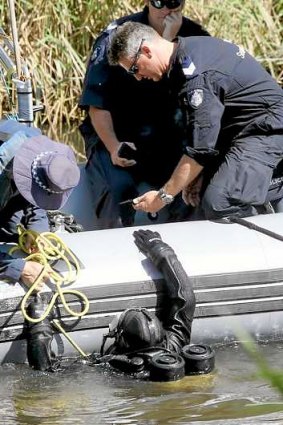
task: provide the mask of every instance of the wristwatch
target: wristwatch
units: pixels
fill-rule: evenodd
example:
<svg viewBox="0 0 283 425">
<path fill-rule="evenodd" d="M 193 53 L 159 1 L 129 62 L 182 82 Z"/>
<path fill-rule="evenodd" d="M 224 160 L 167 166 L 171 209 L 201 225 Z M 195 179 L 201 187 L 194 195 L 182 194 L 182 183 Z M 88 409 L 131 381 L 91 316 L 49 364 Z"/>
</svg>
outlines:
<svg viewBox="0 0 283 425">
<path fill-rule="evenodd" d="M 164 189 L 165 188 L 161 188 L 158 192 L 158 195 L 162 201 L 165 205 L 171 204 L 174 200 L 174 196 L 166 193 Z"/>
</svg>

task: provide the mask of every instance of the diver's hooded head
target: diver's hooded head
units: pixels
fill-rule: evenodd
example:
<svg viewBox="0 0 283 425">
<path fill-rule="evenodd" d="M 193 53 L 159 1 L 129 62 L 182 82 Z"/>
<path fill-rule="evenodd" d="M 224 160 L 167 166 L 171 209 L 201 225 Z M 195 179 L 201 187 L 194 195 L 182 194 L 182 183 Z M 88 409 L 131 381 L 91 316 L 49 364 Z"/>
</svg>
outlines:
<svg viewBox="0 0 283 425">
<path fill-rule="evenodd" d="M 115 339 L 115 342 L 113 348 L 115 352 L 123 353 L 130 352 L 156 346 L 160 344 L 164 337 L 164 330 L 160 321 L 153 313 L 143 308 L 139 309 L 131 308 L 124 311 L 116 321 L 110 325 L 110 332 Z"/>
</svg>

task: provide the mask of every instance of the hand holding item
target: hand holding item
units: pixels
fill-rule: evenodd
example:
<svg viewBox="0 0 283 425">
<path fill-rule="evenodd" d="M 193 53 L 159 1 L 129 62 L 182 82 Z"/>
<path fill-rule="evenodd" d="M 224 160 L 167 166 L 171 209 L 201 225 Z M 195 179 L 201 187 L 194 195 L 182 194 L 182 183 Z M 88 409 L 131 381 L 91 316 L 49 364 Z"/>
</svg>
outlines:
<svg viewBox="0 0 283 425">
<path fill-rule="evenodd" d="M 127 200 L 120 202 L 119 205 L 122 205 L 131 204 L 134 209 L 134 205 L 138 202 L 136 202 L 136 199 L 127 199 Z M 158 218 L 158 213 L 152 213 L 148 212 L 147 215 L 149 220 L 154 221 L 156 221 Z"/>
<path fill-rule="evenodd" d="M 175 38 L 182 24 L 182 14 L 181 10 L 178 10 L 167 15 L 165 19 L 164 20 L 164 28 L 162 36 L 166 39 L 166 40 L 171 41 Z"/>
<path fill-rule="evenodd" d="M 203 180 L 203 176 L 199 175 L 182 191 L 182 198 L 184 202 L 188 205 L 192 205 L 193 207 L 197 207 L 200 203 L 200 193 L 202 186 Z"/>
<path fill-rule="evenodd" d="M 37 234 L 34 232 L 29 232 L 31 233 L 26 233 L 24 240 L 24 246 L 25 252 L 30 254 L 38 252 L 38 246 L 37 248 L 36 238 Z"/>
<path fill-rule="evenodd" d="M 131 152 L 135 153 L 136 149 L 135 145 L 133 143 L 127 142 L 121 142 L 123 143 L 118 143 L 114 150 L 112 150 L 111 154 L 111 158 L 113 165 L 116 165 L 122 167 L 128 167 L 132 166 L 136 164 L 136 160 L 134 158 L 134 153 L 131 158 L 129 154 Z"/>
<path fill-rule="evenodd" d="M 42 271 L 43 269 L 43 265 L 37 262 L 33 261 L 26 261 L 24 268 L 21 275 L 21 280 L 27 287 L 31 287 Z M 44 274 L 35 289 L 38 293 L 42 289 L 44 285 L 46 280 L 48 280 L 49 276 L 48 274 Z"/>
<path fill-rule="evenodd" d="M 141 210 L 150 213 L 155 213 L 157 212 L 164 207 L 165 204 L 162 201 L 159 195 L 159 191 L 153 190 L 148 192 L 147 192 L 143 195 L 138 197 L 133 200 L 133 208 L 137 210 Z"/>
</svg>

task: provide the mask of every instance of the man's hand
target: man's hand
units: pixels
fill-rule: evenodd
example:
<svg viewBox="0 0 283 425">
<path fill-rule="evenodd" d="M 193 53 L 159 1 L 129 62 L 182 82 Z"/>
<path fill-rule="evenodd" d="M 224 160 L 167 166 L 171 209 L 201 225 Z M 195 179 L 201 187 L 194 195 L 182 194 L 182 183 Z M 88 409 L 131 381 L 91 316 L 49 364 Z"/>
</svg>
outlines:
<svg viewBox="0 0 283 425">
<path fill-rule="evenodd" d="M 162 37 L 169 41 L 172 41 L 176 36 L 182 24 L 182 14 L 181 10 L 168 14 L 164 20 L 164 28 L 163 32 Z"/>
<path fill-rule="evenodd" d="M 36 238 L 37 236 L 31 232 L 26 234 L 24 242 L 24 246 L 25 252 L 26 252 L 30 254 L 38 252 L 38 248 L 36 242 Z"/>
<path fill-rule="evenodd" d="M 43 266 L 39 263 L 34 261 L 27 261 L 25 264 L 24 268 L 21 275 L 21 280 L 27 287 L 31 287 L 35 281 L 42 271 L 43 270 Z M 44 286 L 45 280 L 46 282 L 49 278 L 48 272 L 47 274 L 43 275 L 37 286 L 35 290 L 39 292 Z"/>
<path fill-rule="evenodd" d="M 136 161 L 120 157 L 118 154 L 119 153 L 120 143 L 114 146 L 116 147 L 110 152 L 111 158 L 111 160 L 113 164 L 124 168 L 132 166 L 136 164 Z M 134 144 L 129 142 L 124 142 L 126 143 L 135 150 L 136 148 Z"/>
<path fill-rule="evenodd" d="M 202 187 L 203 179 L 202 175 L 200 175 L 196 177 L 196 179 L 191 182 L 182 192 L 182 198 L 184 202 L 188 205 L 192 205 L 193 207 L 197 207 L 200 203 L 200 192 Z"/>
<path fill-rule="evenodd" d="M 155 213 L 157 212 L 164 207 L 164 205 L 158 194 L 158 191 L 153 190 L 153 191 L 146 192 L 144 195 L 138 197 L 133 200 L 133 208 L 137 210 L 140 210 L 151 213 Z"/>
</svg>

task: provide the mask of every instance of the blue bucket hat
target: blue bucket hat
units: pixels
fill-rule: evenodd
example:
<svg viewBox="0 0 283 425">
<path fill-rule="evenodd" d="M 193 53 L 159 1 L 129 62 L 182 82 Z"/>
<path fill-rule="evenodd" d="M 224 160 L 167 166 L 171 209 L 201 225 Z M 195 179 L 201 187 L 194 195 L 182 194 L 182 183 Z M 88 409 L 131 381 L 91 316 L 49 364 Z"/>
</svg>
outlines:
<svg viewBox="0 0 283 425">
<path fill-rule="evenodd" d="M 21 195 L 32 204 L 46 210 L 56 210 L 61 208 L 66 202 L 72 191 L 78 185 L 80 178 L 80 171 L 77 165 L 75 155 L 70 147 L 62 143 L 55 142 L 47 137 L 40 135 L 27 139 L 16 152 L 13 163 L 13 177 L 17 188 Z"/>
</svg>

